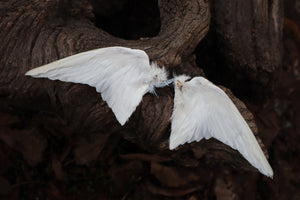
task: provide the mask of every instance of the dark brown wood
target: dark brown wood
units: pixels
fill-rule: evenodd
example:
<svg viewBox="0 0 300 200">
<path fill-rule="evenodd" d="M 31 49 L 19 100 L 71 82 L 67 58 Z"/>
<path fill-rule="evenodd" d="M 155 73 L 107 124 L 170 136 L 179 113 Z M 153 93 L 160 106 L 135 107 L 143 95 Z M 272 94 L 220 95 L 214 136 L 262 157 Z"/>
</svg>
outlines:
<svg viewBox="0 0 300 200">
<path fill-rule="evenodd" d="M 213 11 L 215 14 L 213 18 L 214 26 L 221 49 L 219 49 L 226 62 L 227 67 L 236 73 L 245 74 L 238 79 L 247 77 L 257 83 L 259 83 L 258 87 L 271 88 L 274 84 L 274 73 L 281 66 L 282 54 L 282 43 L 283 13 L 283 1 L 278 0 L 272 1 L 254 1 L 224 0 L 213 0 L 212 7 Z"/>
<path fill-rule="evenodd" d="M 35 175 L 34 169 L 38 169 L 38 164 L 50 166 L 55 177 L 42 189 L 57 198 L 66 198 L 55 185 L 55 181 L 71 182 L 74 175 L 73 166 L 89 166 L 88 171 L 98 173 L 100 169 L 106 172 L 100 178 L 111 177 L 108 186 L 98 186 L 105 191 L 114 190 L 117 197 L 131 195 L 138 197 L 142 195 L 157 195 L 175 197 L 182 196 L 196 192 L 208 192 L 207 185 L 213 184 L 215 177 L 226 176 L 232 172 L 251 179 L 253 184 L 259 175 L 252 176 L 256 171 L 238 152 L 215 140 L 203 141 L 182 146 L 173 151 L 168 151 L 168 140 L 170 133 L 170 119 L 173 107 L 173 86 L 157 90 L 159 98 L 149 94 L 144 95 L 142 102 L 125 126 L 120 126 L 112 112 L 95 89 L 85 85 L 25 77 L 25 72 L 31 69 L 61 58 L 92 49 L 117 45 L 141 49 L 146 51 L 151 59 L 166 67 L 169 71 L 191 75 L 205 75 L 195 62 L 194 49 L 206 35 L 211 23 L 211 10 L 214 18 L 214 28 L 217 33 L 221 51 L 231 69 L 239 73 L 244 73 L 256 80 L 263 87 L 273 79 L 273 73 L 280 64 L 281 60 L 280 41 L 282 25 L 282 17 L 279 1 L 258 1 L 243 3 L 238 1 L 174 0 L 158 0 L 158 6 L 160 13 L 161 27 L 159 33 L 152 37 L 142 37 L 136 40 L 126 40 L 112 35 L 96 26 L 92 5 L 88 0 L 33 1 L 14 0 L 0 2 L 0 117 L 4 121 L 0 126 L 0 140 L 4 145 L 0 152 L 8 152 L 15 157 L 14 151 L 23 156 L 28 174 L 23 175 L 17 180 L 26 181 Z M 257 137 L 258 132 L 253 115 L 241 100 L 234 96 L 229 89 L 222 87 L 237 106 Z M 216 189 L 225 188 L 223 180 L 218 179 Z M 0 173 L 3 174 L 10 167 L 4 166 Z M 3 155 L 3 160 L 13 161 Z M 259 140 L 267 156 L 267 150 Z M 9 187 L 4 179 L 2 185 Z M 153 181 L 153 176 L 160 184 Z M 24 136 L 17 138 L 18 133 Z M 31 157 L 34 151 L 39 152 Z M 228 177 L 228 182 L 234 180 Z"/>
</svg>

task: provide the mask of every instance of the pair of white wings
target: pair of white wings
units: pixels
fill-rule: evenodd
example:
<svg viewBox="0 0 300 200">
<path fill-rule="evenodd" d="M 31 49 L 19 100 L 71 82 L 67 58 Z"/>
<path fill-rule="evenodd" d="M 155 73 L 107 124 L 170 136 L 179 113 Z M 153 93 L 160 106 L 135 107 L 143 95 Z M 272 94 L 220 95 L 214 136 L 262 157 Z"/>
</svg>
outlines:
<svg viewBox="0 0 300 200">
<path fill-rule="evenodd" d="M 124 125 L 141 101 L 144 94 L 148 92 L 154 92 L 154 87 L 163 87 L 172 81 L 167 80 L 167 74 L 165 70 L 160 68 L 154 63 L 150 63 L 148 55 L 144 51 L 121 47 L 110 47 L 93 50 L 74 55 L 28 71 L 26 74 L 35 77 L 41 77 L 69 82 L 80 83 L 87 84 L 96 88 L 97 92 L 101 93 L 103 99 L 113 111 L 120 124 Z M 203 138 L 208 139 L 213 137 L 237 150 L 255 167 L 261 172 L 269 177 L 273 177 L 273 172 L 254 136 L 247 124 L 233 103 L 221 89 L 202 77 L 196 77 L 189 81 L 185 81 L 190 77 L 184 76 L 175 77 L 175 93 L 170 140 L 170 149 L 174 149 L 178 146 L 187 142 L 199 141 Z M 179 80 L 180 84 L 176 84 Z"/>
</svg>

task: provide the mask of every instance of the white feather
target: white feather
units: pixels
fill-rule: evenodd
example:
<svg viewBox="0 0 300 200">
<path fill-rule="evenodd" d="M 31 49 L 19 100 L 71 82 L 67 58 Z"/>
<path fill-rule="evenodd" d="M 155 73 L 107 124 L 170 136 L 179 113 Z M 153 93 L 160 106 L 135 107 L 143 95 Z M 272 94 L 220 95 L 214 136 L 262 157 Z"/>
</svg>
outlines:
<svg viewBox="0 0 300 200">
<path fill-rule="evenodd" d="M 111 108 L 120 124 L 124 125 L 141 101 L 144 94 L 145 94 L 149 91 L 155 93 L 154 87 L 158 86 L 160 87 L 168 84 L 166 70 L 160 68 L 154 63 L 150 64 L 148 55 L 144 51 L 122 47 L 110 47 L 106 48 L 102 48 L 81 53 L 71 56 L 31 70 L 25 74 L 37 78 L 41 77 L 68 82 L 87 84 L 96 88 L 97 92 L 101 93 L 103 100 L 107 102 L 108 106 Z"/>
<path fill-rule="evenodd" d="M 273 177 L 273 171 L 268 162 L 256 139 L 251 130 L 233 103 L 223 90 L 222 90 L 203 77 L 195 77 L 190 81 L 184 82 L 190 77 L 183 76 L 175 77 L 175 90 L 174 107 L 172 117 L 171 134 L 169 148 L 173 149 L 182 144 L 188 142 L 199 141 L 203 138 L 208 139 L 212 137 L 237 150 L 255 167 L 266 176 Z M 177 84 L 177 80 L 181 82 L 182 86 Z"/>
</svg>

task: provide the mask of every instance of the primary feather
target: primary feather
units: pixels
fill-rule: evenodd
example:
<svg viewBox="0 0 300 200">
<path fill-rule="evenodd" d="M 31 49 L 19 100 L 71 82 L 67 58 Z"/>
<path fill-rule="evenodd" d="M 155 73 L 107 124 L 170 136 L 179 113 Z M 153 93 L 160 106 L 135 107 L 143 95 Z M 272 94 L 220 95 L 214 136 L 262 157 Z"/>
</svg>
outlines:
<svg viewBox="0 0 300 200">
<path fill-rule="evenodd" d="M 262 173 L 270 177 L 273 177 L 273 172 L 256 139 L 251 130 L 233 103 L 223 90 L 222 90 L 204 78 L 202 77 L 196 77 L 189 81 L 185 81 L 190 77 L 184 76 L 175 77 L 175 90 L 174 107 L 172 117 L 171 134 L 169 148 L 173 149 L 182 144 L 188 142 L 199 141 L 203 138 L 208 139 L 212 137 L 237 150 L 255 167 Z"/>
<path fill-rule="evenodd" d="M 164 68 L 160 68 L 154 63 L 150 63 L 148 55 L 144 51 L 136 49 L 132 49 L 124 47 L 107 47 L 81 53 L 68 57 L 62 59 L 31 70 L 25 74 L 37 78 L 48 78 L 52 80 L 59 80 L 69 82 L 87 84 L 96 88 L 97 92 L 101 93 L 102 99 L 107 102 L 108 106 L 111 108 L 120 124 L 124 125 L 141 101 L 144 94 L 145 94 L 149 91 L 155 93 L 154 89 L 156 86 L 160 87 L 168 84 L 167 78 L 167 74 Z"/>
</svg>

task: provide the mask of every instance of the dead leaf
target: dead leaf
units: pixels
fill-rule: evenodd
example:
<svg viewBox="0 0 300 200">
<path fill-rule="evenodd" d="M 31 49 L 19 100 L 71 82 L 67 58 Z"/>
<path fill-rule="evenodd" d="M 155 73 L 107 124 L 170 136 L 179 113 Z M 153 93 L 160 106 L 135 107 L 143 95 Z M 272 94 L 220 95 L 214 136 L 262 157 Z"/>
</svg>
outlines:
<svg viewBox="0 0 300 200">
<path fill-rule="evenodd" d="M 57 158 L 56 156 L 53 156 L 52 161 L 52 168 L 54 172 L 57 179 L 60 180 L 66 180 L 66 176 L 62 169 L 62 167 L 61 163 Z"/>
<path fill-rule="evenodd" d="M 186 185 L 191 182 L 198 181 L 200 178 L 197 174 L 190 170 L 178 168 L 179 167 L 170 167 L 158 164 L 159 163 L 151 163 L 151 174 L 152 174 L 159 180 L 161 184 L 166 186 L 169 187 L 178 187 Z"/>
<path fill-rule="evenodd" d="M 226 183 L 223 179 L 217 179 L 216 181 L 214 190 L 217 200 L 237 200 L 238 198 L 237 194 L 234 192 L 232 187 L 230 183 Z"/>
<path fill-rule="evenodd" d="M 47 146 L 47 140 L 35 129 L 13 129 L 5 127 L 1 127 L 0 130 L 0 139 L 13 149 L 16 150 L 21 153 L 26 161 L 29 165 L 34 166 L 42 161 L 43 157 L 43 153 Z"/>
<path fill-rule="evenodd" d="M 2 177 L 0 177 L 0 195 L 6 195 L 11 193 L 12 189 L 10 184 L 7 180 Z"/>
<path fill-rule="evenodd" d="M 172 159 L 169 157 L 165 157 L 154 154 L 135 153 L 131 154 L 126 154 L 120 155 L 121 158 L 131 160 L 140 160 L 150 162 L 164 162 L 169 161 Z"/>
<path fill-rule="evenodd" d="M 81 138 L 78 143 L 74 151 L 76 163 L 79 164 L 83 165 L 87 165 L 91 162 L 96 160 L 98 156 L 101 152 L 105 145 L 108 138 L 110 134 L 91 134 L 89 139 L 85 138 Z"/>
<path fill-rule="evenodd" d="M 125 194 L 132 189 L 137 182 L 141 179 L 140 176 L 141 174 L 145 173 L 142 162 L 140 161 L 130 161 L 129 163 L 123 164 L 117 164 L 112 166 L 108 172 L 111 177 L 112 188 L 114 195 L 123 195 Z"/>
<path fill-rule="evenodd" d="M 17 116 L 4 113 L 0 113 L 0 126 L 3 126 L 16 123 L 19 122 L 20 122 L 19 116 L 18 118 Z"/>
<path fill-rule="evenodd" d="M 149 182 L 146 182 L 146 186 L 151 193 L 157 195 L 161 195 L 171 197 L 178 197 L 186 195 L 196 191 L 199 190 L 203 189 L 203 186 L 201 185 L 195 185 L 191 187 L 188 188 L 170 189 L 159 187 L 156 186 Z"/>
</svg>

